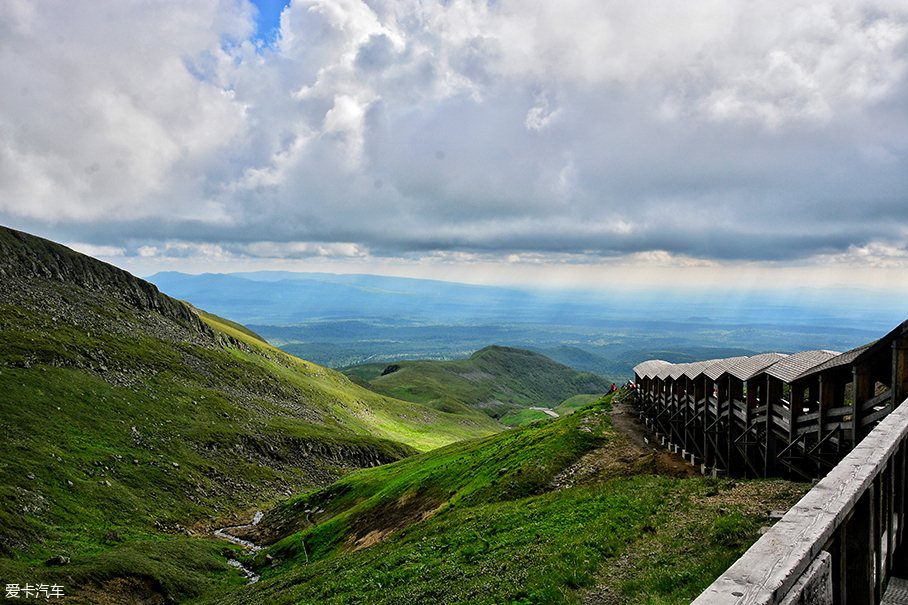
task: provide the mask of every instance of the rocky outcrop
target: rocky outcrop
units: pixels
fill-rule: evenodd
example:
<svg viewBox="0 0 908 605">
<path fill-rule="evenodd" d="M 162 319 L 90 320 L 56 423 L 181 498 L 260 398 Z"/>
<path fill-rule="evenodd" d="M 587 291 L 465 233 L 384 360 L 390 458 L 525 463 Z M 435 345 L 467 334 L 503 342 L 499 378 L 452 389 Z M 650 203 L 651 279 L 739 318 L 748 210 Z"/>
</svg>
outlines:
<svg viewBox="0 0 908 605">
<path fill-rule="evenodd" d="M 141 311 L 150 311 L 177 322 L 194 331 L 202 333 L 213 338 L 215 333 L 188 306 L 161 293 L 156 286 L 114 266 L 74 251 L 60 244 L 5 227 L 0 226 L 0 280 L 6 281 L 21 280 L 25 282 L 32 280 L 50 280 L 78 287 L 113 298 Z"/>
</svg>

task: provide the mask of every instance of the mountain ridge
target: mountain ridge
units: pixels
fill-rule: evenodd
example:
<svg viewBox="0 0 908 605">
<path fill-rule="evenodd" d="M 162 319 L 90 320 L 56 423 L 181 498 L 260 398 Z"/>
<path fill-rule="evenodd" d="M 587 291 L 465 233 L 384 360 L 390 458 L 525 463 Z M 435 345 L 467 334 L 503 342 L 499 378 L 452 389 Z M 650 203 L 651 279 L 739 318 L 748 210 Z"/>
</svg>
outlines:
<svg viewBox="0 0 908 605">
<path fill-rule="evenodd" d="M 553 408 L 574 396 L 584 394 L 602 395 L 609 390 L 611 383 L 598 375 L 577 371 L 534 351 L 491 344 L 465 358 L 449 361 L 424 360 L 366 364 L 341 368 L 342 373 L 359 378 L 370 388 L 378 393 L 443 409 L 459 409 L 458 406 L 467 406 L 514 426 L 546 416 L 545 412 L 536 410 L 534 415 L 525 413 L 531 408 Z"/>
<path fill-rule="evenodd" d="M 213 331 L 184 304 L 164 294 L 153 284 L 136 277 L 124 270 L 74 251 L 60 244 L 0 225 L 0 277 L 3 281 L 22 280 L 28 281 L 39 277 L 62 283 L 70 283 L 88 289 L 99 290 L 125 303 L 146 311 L 155 311 L 166 317 L 188 324 L 199 331 L 213 336 Z"/>
</svg>

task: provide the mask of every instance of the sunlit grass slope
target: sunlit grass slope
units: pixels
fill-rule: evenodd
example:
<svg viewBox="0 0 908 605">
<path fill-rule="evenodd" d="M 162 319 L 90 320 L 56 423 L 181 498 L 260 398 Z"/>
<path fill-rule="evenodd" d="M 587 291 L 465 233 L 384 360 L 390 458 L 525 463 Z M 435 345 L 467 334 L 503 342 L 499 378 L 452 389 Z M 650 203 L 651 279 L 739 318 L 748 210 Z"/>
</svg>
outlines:
<svg viewBox="0 0 908 605">
<path fill-rule="evenodd" d="M 249 559 L 264 575 L 260 582 L 204 602 L 248 605 L 336 603 L 403 604 L 537 604 L 578 603 L 595 593 L 608 602 L 685 604 L 741 554 L 757 537 L 768 510 L 790 507 L 807 487 L 785 482 L 747 482 L 705 479 L 685 480 L 649 474 L 647 465 L 620 467 L 598 482 L 572 485 L 560 481 L 582 456 L 604 447 L 620 450 L 627 438 L 612 429 L 609 417 L 610 397 L 561 419 L 539 422 L 480 440 L 461 442 L 386 466 L 352 473 L 330 487 L 294 497 L 265 516 L 261 535 L 282 536 L 275 545 Z M 275 562 L 265 566 L 266 554 Z"/>
<path fill-rule="evenodd" d="M 347 429 L 357 434 L 383 437 L 409 445 L 420 451 L 426 451 L 458 440 L 493 434 L 502 430 L 503 426 L 485 415 L 475 414 L 471 409 L 440 410 L 380 395 L 352 382 L 343 374 L 294 357 L 270 345 L 254 333 L 238 325 L 208 313 L 200 312 L 200 316 L 215 329 L 223 331 L 248 345 L 252 352 L 235 351 L 236 355 L 250 362 L 264 366 L 267 371 L 279 376 L 305 392 L 318 391 L 329 403 L 330 414 Z"/>
<path fill-rule="evenodd" d="M 178 570 L 166 569 L 173 561 L 150 565 L 160 546 L 179 556 L 195 576 L 211 566 L 201 561 L 224 549 L 213 542 L 208 548 L 190 539 L 183 551 L 161 541 L 164 536 L 185 536 L 195 524 L 223 523 L 235 511 L 264 507 L 297 491 L 323 485 L 356 468 L 388 462 L 433 447 L 497 430 L 491 421 L 481 422 L 381 397 L 357 387 L 338 374 L 281 354 L 269 357 L 260 350 L 219 350 L 134 335 L 129 337 L 88 331 L 54 322 L 52 316 L 23 312 L 0 304 L 0 394 L 0 478 L 0 549 L 26 566 L 64 552 L 76 562 L 65 571 L 78 584 L 124 572 L 163 581 L 166 595 L 184 594 L 192 586 L 205 587 Z M 0 577 L 21 576 L 21 566 L 0 557 Z M 125 540 L 123 544 L 104 540 L 112 531 Z M 40 575 L 60 581 L 49 568 Z"/>
</svg>

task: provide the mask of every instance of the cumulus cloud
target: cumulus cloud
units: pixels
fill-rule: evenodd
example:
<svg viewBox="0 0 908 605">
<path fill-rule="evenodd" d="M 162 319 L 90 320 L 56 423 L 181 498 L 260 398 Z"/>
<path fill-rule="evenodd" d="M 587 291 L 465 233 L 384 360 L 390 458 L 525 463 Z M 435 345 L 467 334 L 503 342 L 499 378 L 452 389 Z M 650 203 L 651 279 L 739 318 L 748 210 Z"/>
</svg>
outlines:
<svg viewBox="0 0 908 605">
<path fill-rule="evenodd" d="M 780 262 L 865 257 L 879 263 L 904 262 L 908 172 L 908 9 L 895 0 L 764 2 L 671 2 L 515 1 L 293 0 L 283 12 L 274 43 L 262 44 L 254 7 L 245 0 L 150 3 L 99 0 L 88 6 L 57 0 L 16 0 L 0 6 L 0 222 L 143 257 L 193 254 L 272 258 L 393 256 L 420 254 L 500 254 L 502 258 L 643 256 Z"/>
</svg>

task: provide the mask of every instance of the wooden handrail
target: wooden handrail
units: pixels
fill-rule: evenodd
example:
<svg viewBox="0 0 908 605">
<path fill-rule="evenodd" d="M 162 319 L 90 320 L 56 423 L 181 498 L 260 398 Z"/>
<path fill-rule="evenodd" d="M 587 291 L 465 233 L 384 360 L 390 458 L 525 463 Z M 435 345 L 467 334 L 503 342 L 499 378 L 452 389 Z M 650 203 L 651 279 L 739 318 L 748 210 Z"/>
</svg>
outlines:
<svg viewBox="0 0 908 605">
<path fill-rule="evenodd" d="M 692 605 L 776 605 L 793 596 L 792 589 L 801 590 L 812 582 L 821 582 L 810 589 L 829 592 L 829 598 L 845 605 L 879 603 L 893 554 L 901 544 L 906 509 L 904 486 L 908 437 L 908 406 L 901 405 L 889 415 L 730 568 L 694 601 Z"/>
</svg>

